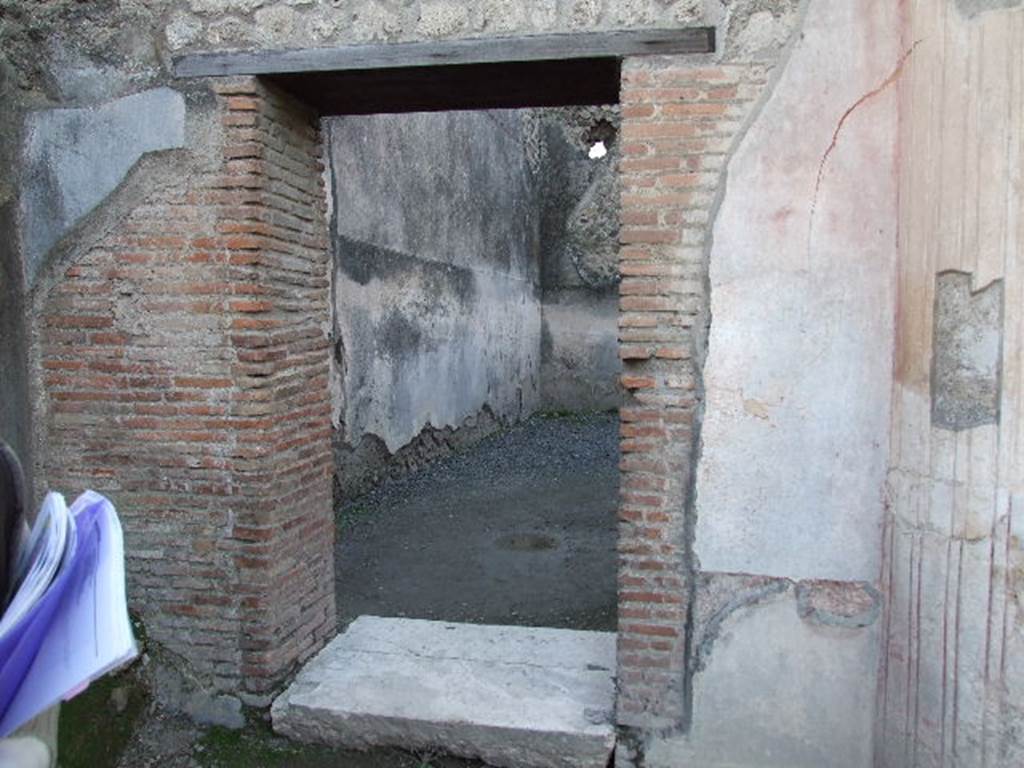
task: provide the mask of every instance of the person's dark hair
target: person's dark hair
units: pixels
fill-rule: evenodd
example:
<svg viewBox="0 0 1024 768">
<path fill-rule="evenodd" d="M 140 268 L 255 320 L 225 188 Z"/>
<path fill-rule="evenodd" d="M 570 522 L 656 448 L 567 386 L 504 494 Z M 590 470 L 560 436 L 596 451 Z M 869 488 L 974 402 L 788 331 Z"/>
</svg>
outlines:
<svg viewBox="0 0 1024 768">
<path fill-rule="evenodd" d="M 14 450 L 6 442 L 0 441 L 0 613 L 6 609 L 13 576 L 13 570 L 20 530 L 25 513 L 25 481 L 21 464 Z"/>
</svg>

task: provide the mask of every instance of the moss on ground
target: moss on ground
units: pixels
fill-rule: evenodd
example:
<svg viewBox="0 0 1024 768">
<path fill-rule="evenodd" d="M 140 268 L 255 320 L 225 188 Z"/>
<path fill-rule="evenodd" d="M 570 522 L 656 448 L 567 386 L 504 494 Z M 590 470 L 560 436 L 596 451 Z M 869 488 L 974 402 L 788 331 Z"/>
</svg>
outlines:
<svg viewBox="0 0 1024 768">
<path fill-rule="evenodd" d="M 115 768 L 150 702 L 149 692 L 133 668 L 119 674 L 110 675 L 95 682 L 80 695 L 61 705 L 58 738 L 58 754 L 61 768 Z"/>
<path fill-rule="evenodd" d="M 374 750 L 367 752 L 356 752 L 321 746 L 299 744 L 275 735 L 265 722 L 251 722 L 245 729 L 234 731 L 218 727 L 208 729 L 198 742 L 193 754 L 198 763 L 205 768 L 339 768 L 452 768 L 470 764 L 450 758 L 436 758 L 430 755 L 416 755 L 396 750 Z"/>
</svg>

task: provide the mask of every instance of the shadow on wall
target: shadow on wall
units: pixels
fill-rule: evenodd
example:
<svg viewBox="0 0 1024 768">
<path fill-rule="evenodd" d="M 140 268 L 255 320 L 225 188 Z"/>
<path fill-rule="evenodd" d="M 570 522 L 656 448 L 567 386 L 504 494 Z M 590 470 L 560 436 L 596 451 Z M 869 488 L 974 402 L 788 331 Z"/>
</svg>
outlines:
<svg viewBox="0 0 1024 768">
<path fill-rule="evenodd" d="M 332 327 L 334 350 L 332 386 L 335 408 L 336 498 L 359 494 L 384 477 L 400 475 L 545 408 L 578 411 L 611 409 L 619 405 L 616 310 L 618 210 L 616 107 L 352 116 L 327 119 L 324 126 L 329 152 L 333 256 Z M 593 160 L 588 152 L 597 140 L 612 151 Z"/>
</svg>

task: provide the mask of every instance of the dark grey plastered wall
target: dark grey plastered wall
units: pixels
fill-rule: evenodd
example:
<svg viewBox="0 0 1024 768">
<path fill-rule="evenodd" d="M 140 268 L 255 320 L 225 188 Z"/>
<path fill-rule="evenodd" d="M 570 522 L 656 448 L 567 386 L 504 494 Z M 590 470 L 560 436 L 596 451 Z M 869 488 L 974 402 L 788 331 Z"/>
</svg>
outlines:
<svg viewBox="0 0 1024 768">
<path fill-rule="evenodd" d="M 616 316 L 618 200 L 616 181 L 617 111 L 611 107 L 337 117 L 325 120 L 332 182 L 332 240 L 335 260 L 333 315 L 337 487 L 343 497 L 354 495 L 386 475 L 404 472 L 540 409 L 593 410 L 618 406 Z M 591 145 L 602 139 L 613 152 L 599 160 L 587 157 Z"/>
</svg>

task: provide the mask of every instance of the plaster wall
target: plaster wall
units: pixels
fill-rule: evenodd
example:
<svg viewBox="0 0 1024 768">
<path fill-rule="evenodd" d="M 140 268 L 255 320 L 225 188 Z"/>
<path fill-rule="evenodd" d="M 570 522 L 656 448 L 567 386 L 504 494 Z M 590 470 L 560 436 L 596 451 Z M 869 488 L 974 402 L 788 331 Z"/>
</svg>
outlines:
<svg viewBox="0 0 1024 768">
<path fill-rule="evenodd" d="M 907 8 L 904 46 L 915 47 L 899 85 L 901 114 L 900 243 L 891 442 L 883 571 L 887 608 L 878 701 L 877 766 L 1007 766 L 1024 764 L 1024 741 L 1020 729 L 1024 708 L 1024 634 L 1021 609 L 1022 537 L 1021 511 L 1024 507 L 1024 387 L 1021 350 L 1024 343 L 1024 177 L 1024 56 L 1024 8 L 1020 3 L 925 0 Z"/>
<path fill-rule="evenodd" d="M 695 719 L 688 736 L 652 740 L 645 753 L 646 768 L 671 768 L 690 764 L 704 768 L 794 768 L 798 766 L 872 766 L 873 670 L 877 662 L 878 631 L 824 626 L 800 616 L 794 589 L 789 585 L 727 615 L 717 629 L 707 669 L 696 678 L 693 691 Z"/>
<path fill-rule="evenodd" d="M 896 224 L 896 101 L 891 79 L 900 72 L 901 56 L 898 10 L 889 3 L 811 0 L 801 33 L 777 84 L 729 163 L 727 188 L 716 219 L 710 259 L 711 319 L 705 375 L 706 402 L 697 485 L 696 554 L 704 570 L 761 574 L 796 579 L 874 580 L 877 576 L 891 374 L 892 314 Z"/>
<path fill-rule="evenodd" d="M 681 735 L 650 738 L 638 749 L 646 766 L 871 766 L 874 719 L 873 693 L 882 621 L 878 576 L 891 382 L 897 222 L 897 82 L 903 62 L 898 8 L 870 0 L 812 0 L 804 5 L 787 51 L 730 155 L 708 249 L 710 314 L 703 370 L 704 402 L 692 519 L 694 587 L 687 669 L 687 722 Z"/>
<path fill-rule="evenodd" d="M 622 395 L 619 384 L 621 365 L 619 360 L 617 323 L 618 303 L 615 295 L 583 288 L 546 291 L 543 305 L 542 366 L 541 380 L 543 408 L 555 411 L 594 411 L 615 409 L 621 405 Z"/>
<path fill-rule="evenodd" d="M 33 283 L 44 257 L 65 234 L 116 189 L 136 162 L 146 153 L 183 146 L 185 138 L 185 104 L 182 94 L 169 88 L 160 87 L 87 107 L 45 110 L 32 113 L 27 119 L 23 153 L 23 164 L 26 181 L 20 197 L 19 213 L 27 275 Z"/>
<path fill-rule="evenodd" d="M 332 191 L 334 392 L 339 440 L 352 447 L 365 440 L 380 441 L 388 453 L 395 453 L 426 429 L 459 428 L 485 411 L 500 422 L 516 421 L 532 412 L 539 402 L 540 310 L 538 259 L 538 228 L 531 170 L 524 145 L 523 116 L 515 110 L 333 118 L 327 121 Z M 346 451 L 341 445 L 339 475 L 344 475 Z"/>
</svg>

